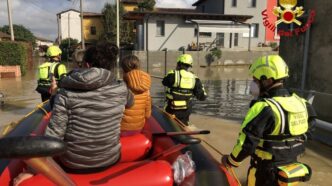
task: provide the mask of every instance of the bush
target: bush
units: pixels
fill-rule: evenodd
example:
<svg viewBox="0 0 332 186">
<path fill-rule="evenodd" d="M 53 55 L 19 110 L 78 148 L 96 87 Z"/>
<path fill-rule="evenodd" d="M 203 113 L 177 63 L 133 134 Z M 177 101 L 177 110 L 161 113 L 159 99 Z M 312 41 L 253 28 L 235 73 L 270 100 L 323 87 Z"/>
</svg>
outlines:
<svg viewBox="0 0 332 186">
<path fill-rule="evenodd" d="M 211 64 L 212 63 L 216 60 L 219 60 L 221 58 L 222 54 L 221 50 L 217 48 L 212 48 L 209 53 L 205 56 L 207 64 L 208 64 L 209 67 Z"/>
<path fill-rule="evenodd" d="M 67 38 L 63 40 L 62 39 L 60 46 L 59 46 L 62 51 L 62 57 L 61 55 L 62 60 L 70 60 L 66 58 L 70 57 L 68 58 L 70 58 L 74 52 L 77 45 L 78 45 L 78 41 L 77 39 L 69 38 L 71 39 Z M 70 41 L 70 47 L 69 44 L 69 39 Z"/>
<path fill-rule="evenodd" d="M 274 50 L 278 48 L 278 43 L 274 42 L 270 42 L 272 43 L 269 43 L 269 46 Z"/>
<path fill-rule="evenodd" d="M 212 55 L 213 56 L 218 59 L 220 59 L 222 55 L 222 54 L 221 50 L 217 48 L 214 48 L 210 50 L 210 51 Z"/>
<path fill-rule="evenodd" d="M 7 66 L 13 66 L 20 65 L 22 75 L 24 75 L 25 74 L 27 69 L 28 55 L 28 47 L 26 44 L 18 42 L 0 42 L 0 65 Z"/>
</svg>

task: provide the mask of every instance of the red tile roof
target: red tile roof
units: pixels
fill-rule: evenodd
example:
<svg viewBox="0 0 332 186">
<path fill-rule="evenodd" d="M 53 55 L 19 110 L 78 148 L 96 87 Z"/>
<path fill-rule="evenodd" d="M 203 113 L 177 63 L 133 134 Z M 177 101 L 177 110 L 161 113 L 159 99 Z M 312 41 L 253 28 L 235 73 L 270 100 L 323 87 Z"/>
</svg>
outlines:
<svg viewBox="0 0 332 186">
<path fill-rule="evenodd" d="M 0 38 L 11 38 L 11 36 L 10 35 L 0 31 Z"/>
</svg>

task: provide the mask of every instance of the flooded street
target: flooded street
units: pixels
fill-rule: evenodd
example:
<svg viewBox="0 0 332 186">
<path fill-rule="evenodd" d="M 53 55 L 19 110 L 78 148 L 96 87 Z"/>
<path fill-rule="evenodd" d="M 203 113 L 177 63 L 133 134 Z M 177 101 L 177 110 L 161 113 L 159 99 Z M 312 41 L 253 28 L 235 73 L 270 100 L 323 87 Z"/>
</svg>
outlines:
<svg viewBox="0 0 332 186">
<path fill-rule="evenodd" d="M 30 112 L 40 102 L 40 98 L 39 94 L 35 90 L 37 84 L 36 77 L 37 65 L 42 62 L 43 58 L 35 58 L 35 63 L 34 68 L 27 71 L 26 75 L 20 78 L 6 78 L 0 79 L 0 90 L 4 95 L 4 104 L 0 108 L 0 128 L 4 125 L 8 124 L 13 121 L 16 121 L 26 114 Z"/>
<path fill-rule="evenodd" d="M 223 118 L 234 119 L 238 120 L 243 118 L 248 108 L 248 103 L 252 96 L 248 95 L 250 79 L 248 76 L 248 66 L 232 66 L 230 67 L 221 67 L 201 68 L 193 69 L 201 79 L 208 94 L 208 100 L 201 102 L 195 101 L 194 113 Z M 5 104 L 0 107 L 0 127 L 5 125 L 13 121 L 16 121 L 28 113 L 41 102 L 39 94 L 35 90 L 37 83 L 37 70 L 38 64 L 42 64 L 43 58 L 35 58 L 34 68 L 28 71 L 26 75 L 20 78 L 16 78 L 0 79 L 0 90 L 5 96 Z M 161 79 L 153 78 L 151 92 L 153 99 L 153 103 L 163 108 L 164 102 L 164 88 L 161 83 Z M 152 69 L 152 74 L 158 74 L 158 76 L 163 76 L 163 71 L 157 68 Z"/>
</svg>

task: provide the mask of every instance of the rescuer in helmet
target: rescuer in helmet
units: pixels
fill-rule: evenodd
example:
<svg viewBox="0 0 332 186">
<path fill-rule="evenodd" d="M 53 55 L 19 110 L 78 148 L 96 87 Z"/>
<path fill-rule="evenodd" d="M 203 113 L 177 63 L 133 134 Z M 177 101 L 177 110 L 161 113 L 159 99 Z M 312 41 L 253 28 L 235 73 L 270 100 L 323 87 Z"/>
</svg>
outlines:
<svg viewBox="0 0 332 186">
<path fill-rule="evenodd" d="M 59 81 L 62 76 L 66 74 L 66 68 L 64 64 L 61 64 L 61 56 L 62 52 L 60 48 L 58 46 L 52 45 L 54 46 L 50 46 L 47 50 L 46 56 L 48 57 L 48 61 L 45 62 L 38 67 L 38 85 L 36 89 L 37 92 L 41 94 L 41 98 L 43 102 L 47 100 L 51 97 L 51 87 L 52 79 L 56 81 Z"/>
<path fill-rule="evenodd" d="M 199 78 L 194 74 L 188 70 L 192 66 L 193 62 L 192 56 L 188 54 L 181 54 L 177 59 L 177 66 L 175 70 L 169 71 L 167 75 L 163 78 L 162 83 L 166 88 L 166 99 L 167 99 L 165 107 L 165 111 L 176 116 L 180 121 L 186 125 L 188 125 L 190 115 L 192 111 L 192 100 L 195 96 L 197 99 L 202 101 L 206 99 L 207 95 L 201 82 Z"/>
<path fill-rule="evenodd" d="M 310 104 L 304 99 L 294 93 L 290 94 L 283 86 L 284 80 L 289 77 L 287 65 L 279 55 L 271 55 L 258 58 L 250 67 L 249 71 L 253 78 L 253 82 L 249 91 L 258 98 L 251 106 L 242 124 L 240 133 L 237 142 L 230 155 L 226 155 L 222 157 L 222 163 L 226 166 L 232 166 L 237 167 L 246 157 L 251 156 L 251 161 L 246 184 L 259 186 L 266 185 L 285 185 L 301 181 L 306 181 L 310 179 L 311 172 L 310 167 L 304 164 L 297 162 L 297 157 L 305 151 L 305 142 L 308 136 L 310 137 L 312 131 L 315 124 L 316 113 Z"/>
</svg>

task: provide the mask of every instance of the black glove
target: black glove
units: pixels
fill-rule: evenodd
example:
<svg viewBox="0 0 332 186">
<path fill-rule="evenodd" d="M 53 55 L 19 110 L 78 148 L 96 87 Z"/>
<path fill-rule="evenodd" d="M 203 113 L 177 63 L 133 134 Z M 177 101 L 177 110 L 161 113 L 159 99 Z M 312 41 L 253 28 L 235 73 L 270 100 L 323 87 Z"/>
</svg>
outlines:
<svg viewBox="0 0 332 186">
<path fill-rule="evenodd" d="M 224 155 L 221 157 L 221 161 L 222 165 L 224 165 L 226 167 L 231 167 L 231 165 L 228 160 L 229 155 Z"/>
</svg>

